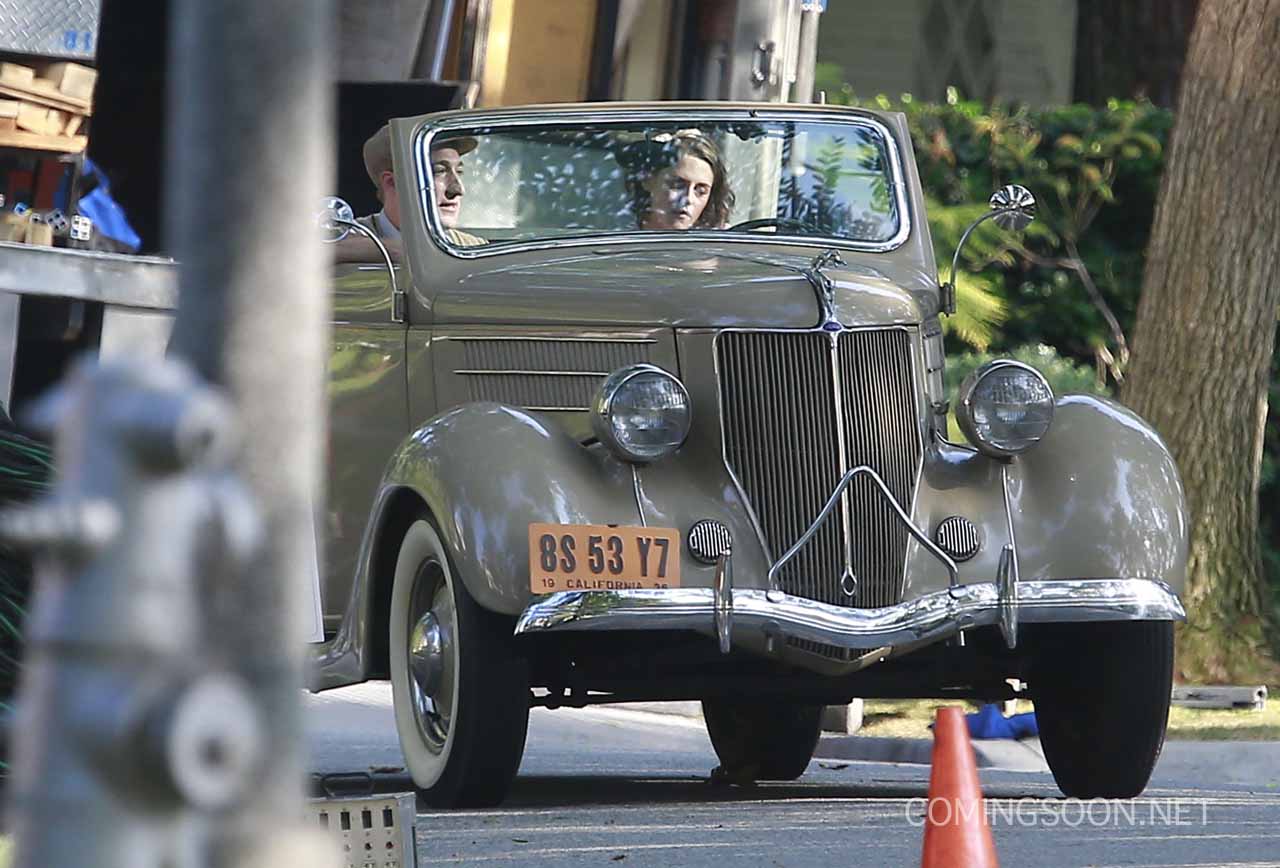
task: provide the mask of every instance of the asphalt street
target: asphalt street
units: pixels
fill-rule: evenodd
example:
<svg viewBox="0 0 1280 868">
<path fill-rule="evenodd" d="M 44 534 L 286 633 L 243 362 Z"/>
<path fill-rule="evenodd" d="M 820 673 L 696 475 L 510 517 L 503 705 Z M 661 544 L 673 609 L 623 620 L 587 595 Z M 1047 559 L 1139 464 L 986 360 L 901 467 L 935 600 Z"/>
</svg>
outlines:
<svg viewBox="0 0 1280 868">
<path fill-rule="evenodd" d="M 524 762 L 511 796 L 501 809 L 486 811 L 419 811 L 417 834 L 420 864 L 690 866 L 918 866 L 929 769 L 922 765 L 815 759 L 799 782 L 742 788 L 713 786 L 706 779 L 717 760 L 699 721 L 626 709 L 534 710 Z M 980 770 L 1000 862 L 1006 866 L 1227 866 L 1231 868 L 1280 867 L 1280 786 L 1266 775 L 1250 783 L 1217 783 L 1203 762 L 1185 763 L 1176 757 L 1160 766 L 1144 797 L 1130 802 L 1079 802 L 1063 799 L 1048 773 Z M 390 708 L 389 685 L 374 683 L 309 697 L 307 718 L 313 769 L 319 772 L 375 771 L 381 791 L 406 789 Z M 1251 745 L 1252 750 L 1280 750 L 1275 746 Z"/>
</svg>

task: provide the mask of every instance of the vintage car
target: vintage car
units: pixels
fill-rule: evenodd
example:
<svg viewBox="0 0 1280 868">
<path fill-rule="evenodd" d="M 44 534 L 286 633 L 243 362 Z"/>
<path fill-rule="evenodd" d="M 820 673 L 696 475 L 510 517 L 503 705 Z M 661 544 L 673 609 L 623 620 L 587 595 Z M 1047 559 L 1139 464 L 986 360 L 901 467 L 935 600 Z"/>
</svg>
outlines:
<svg viewBox="0 0 1280 868">
<path fill-rule="evenodd" d="M 529 710 L 644 700 L 700 700 L 711 742 L 730 781 L 796 779 L 814 754 L 823 706 L 868 697 L 1033 698 L 1046 758 L 1066 795 L 1128 797 L 1143 791 L 1163 743 L 1170 697 L 1173 623 L 1181 618 L 1188 521 L 1176 466 L 1154 430 L 1118 403 L 1086 395 L 1055 395 L 1042 375 L 1017 361 L 993 361 L 948 393 L 940 319 L 954 309 L 951 282 L 940 283 L 907 126 L 902 115 L 820 106 L 667 103 L 551 106 L 449 112 L 391 122 L 402 251 L 335 268 L 329 511 L 322 571 L 325 641 L 319 646 L 316 689 L 390 677 L 404 761 L 425 799 L 438 806 L 490 805 L 503 799 L 522 760 Z M 992 222 L 1020 229 L 1035 208 L 1027 190 L 1008 186 L 993 197 Z M 333 201 L 322 222 L 331 233 L 377 236 Z M 950 407 L 969 442 L 947 439 Z"/>
</svg>

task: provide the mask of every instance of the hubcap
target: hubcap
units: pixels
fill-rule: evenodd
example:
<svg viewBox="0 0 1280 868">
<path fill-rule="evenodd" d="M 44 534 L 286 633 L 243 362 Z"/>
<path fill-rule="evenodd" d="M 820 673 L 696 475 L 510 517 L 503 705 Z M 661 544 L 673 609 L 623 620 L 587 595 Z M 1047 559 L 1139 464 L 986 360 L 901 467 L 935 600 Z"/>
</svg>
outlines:
<svg viewBox="0 0 1280 868">
<path fill-rule="evenodd" d="M 433 612 L 429 611 L 423 614 L 411 632 L 410 641 L 410 667 L 420 690 L 428 696 L 437 695 L 444 669 L 443 651 L 443 640 L 438 620 Z"/>
<path fill-rule="evenodd" d="M 456 679 L 456 620 L 453 596 L 438 564 L 431 562 L 425 564 L 415 583 L 411 608 L 408 641 L 408 681 L 415 720 L 429 749 L 438 754 L 443 749 L 449 733 Z"/>
</svg>

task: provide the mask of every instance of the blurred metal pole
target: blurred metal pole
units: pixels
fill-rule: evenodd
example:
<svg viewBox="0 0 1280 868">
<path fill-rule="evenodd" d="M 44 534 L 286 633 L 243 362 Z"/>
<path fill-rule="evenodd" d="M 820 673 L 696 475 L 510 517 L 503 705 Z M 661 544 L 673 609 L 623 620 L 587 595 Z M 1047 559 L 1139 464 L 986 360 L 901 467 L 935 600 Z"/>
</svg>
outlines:
<svg viewBox="0 0 1280 868">
<path fill-rule="evenodd" d="M 41 552 L 15 736 L 12 828 L 17 868 L 186 868 L 334 864 L 330 842 L 302 826 L 302 730 L 299 710 L 308 565 L 314 554 L 327 333 L 325 258 L 312 217 L 331 174 L 329 8 L 326 0 L 177 0 L 172 41 L 169 217 L 183 271 L 174 349 L 231 398 L 229 402 L 178 360 L 83 363 L 41 408 L 36 424 L 57 430 L 58 479 L 50 497 L 26 510 L 0 516 L 0 536 Z"/>
<path fill-rule="evenodd" d="M 264 720 L 265 752 L 256 790 L 226 825 L 214 864 L 231 865 L 263 858 L 262 848 L 279 826 L 294 823 L 301 810 L 304 751 L 299 692 L 303 682 L 308 565 L 314 554 L 314 517 L 321 512 L 320 473 L 325 413 L 323 399 L 328 347 L 328 263 L 313 218 L 332 178 L 332 9 L 329 0 L 175 0 L 171 49 L 168 219 L 173 222 L 172 248 L 182 263 L 180 303 L 173 348 L 211 382 L 225 387 L 245 426 L 239 465 L 262 514 L 266 543 L 259 560 L 234 587 L 217 589 L 206 610 L 212 635 L 233 668 L 247 680 Z"/>
<path fill-rule="evenodd" d="M 826 4 L 825 0 L 806 0 L 801 7 L 801 14 L 795 86 L 791 101 L 795 103 L 813 103 L 817 60 L 819 20 Z"/>
<path fill-rule="evenodd" d="M 453 25 L 455 6 L 455 0 L 430 0 L 429 8 L 419 39 L 415 57 L 412 64 L 411 77 L 438 81 L 442 79 L 444 67 L 448 52 L 448 44 Z"/>
</svg>

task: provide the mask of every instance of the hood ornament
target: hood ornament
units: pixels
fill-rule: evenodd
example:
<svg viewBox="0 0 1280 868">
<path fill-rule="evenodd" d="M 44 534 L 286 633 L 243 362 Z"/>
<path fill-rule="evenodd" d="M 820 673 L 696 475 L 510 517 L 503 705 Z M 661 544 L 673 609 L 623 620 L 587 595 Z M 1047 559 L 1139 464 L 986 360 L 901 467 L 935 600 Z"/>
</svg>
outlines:
<svg viewBox="0 0 1280 868">
<path fill-rule="evenodd" d="M 836 317 L 835 308 L 835 286 L 833 280 L 822 270 L 832 265 L 845 266 L 845 262 L 836 249 L 827 249 L 817 256 L 802 273 L 816 292 L 820 314 L 819 327 L 827 331 L 839 331 L 842 327 Z"/>
</svg>

